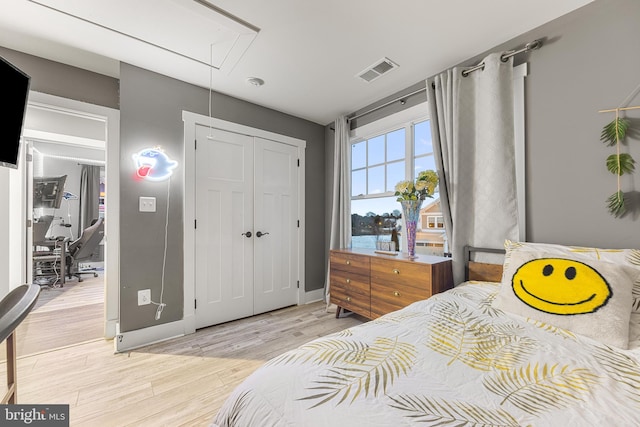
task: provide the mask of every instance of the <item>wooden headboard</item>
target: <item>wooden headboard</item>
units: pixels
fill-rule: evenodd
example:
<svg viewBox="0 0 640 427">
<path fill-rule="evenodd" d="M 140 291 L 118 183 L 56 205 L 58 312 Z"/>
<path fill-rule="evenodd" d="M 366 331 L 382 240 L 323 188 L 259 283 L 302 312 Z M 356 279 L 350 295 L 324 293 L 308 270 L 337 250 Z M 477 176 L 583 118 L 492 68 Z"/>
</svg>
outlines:
<svg viewBox="0 0 640 427">
<path fill-rule="evenodd" d="M 485 281 L 494 282 L 500 282 L 502 278 L 503 267 L 502 264 L 492 264 L 473 261 L 473 254 L 477 252 L 492 253 L 497 253 L 504 254 L 506 250 L 502 249 L 482 248 L 479 247 L 465 246 L 464 250 L 465 262 L 465 280 Z"/>
</svg>

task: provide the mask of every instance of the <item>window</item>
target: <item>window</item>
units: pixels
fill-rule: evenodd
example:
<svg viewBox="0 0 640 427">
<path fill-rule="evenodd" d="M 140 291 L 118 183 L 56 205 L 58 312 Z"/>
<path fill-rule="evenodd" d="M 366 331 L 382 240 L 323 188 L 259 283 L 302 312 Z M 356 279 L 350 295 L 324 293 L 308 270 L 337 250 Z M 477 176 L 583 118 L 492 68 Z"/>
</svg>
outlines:
<svg viewBox="0 0 640 427">
<path fill-rule="evenodd" d="M 395 185 L 401 180 L 413 180 L 421 170 L 435 169 L 430 124 L 425 112 L 427 106 L 423 104 L 352 131 L 351 172 L 351 186 L 352 248 L 387 248 L 382 242 L 395 241 L 400 249 L 402 241 L 402 221 L 401 208 L 395 197 Z M 440 218 L 441 230 L 445 229 Z"/>
<path fill-rule="evenodd" d="M 405 179 L 405 164 L 406 150 L 405 146 L 406 132 L 404 127 L 396 130 L 361 141 L 352 143 L 352 198 L 362 198 L 385 194 L 394 193 L 395 184 L 399 181 Z"/>
<path fill-rule="evenodd" d="M 443 229 L 444 227 L 444 221 L 443 216 L 426 215 L 426 222 L 423 221 L 423 223 L 426 223 L 426 228 L 431 229 Z"/>
</svg>

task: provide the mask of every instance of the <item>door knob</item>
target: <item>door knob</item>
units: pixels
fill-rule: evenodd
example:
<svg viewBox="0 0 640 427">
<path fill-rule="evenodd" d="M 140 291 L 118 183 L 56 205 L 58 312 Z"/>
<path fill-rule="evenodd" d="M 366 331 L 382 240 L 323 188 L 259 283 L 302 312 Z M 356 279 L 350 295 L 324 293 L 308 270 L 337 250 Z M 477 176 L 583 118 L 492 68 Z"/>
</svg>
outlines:
<svg viewBox="0 0 640 427">
<path fill-rule="evenodd" d="M 247 232 L 241 234 L 244 236 L 248 238 L 250 238 L 252 235 L 251 231 L 247 231 Z"/>
<path fill-rule="evenodd" d="M 268 232 L 264 232 L 264 233 L 260 231 L 259 230 L 256 234 L 257 237 L 259 238 L 265 235 L 267 235 L 270 233 Z"/>
</svg>

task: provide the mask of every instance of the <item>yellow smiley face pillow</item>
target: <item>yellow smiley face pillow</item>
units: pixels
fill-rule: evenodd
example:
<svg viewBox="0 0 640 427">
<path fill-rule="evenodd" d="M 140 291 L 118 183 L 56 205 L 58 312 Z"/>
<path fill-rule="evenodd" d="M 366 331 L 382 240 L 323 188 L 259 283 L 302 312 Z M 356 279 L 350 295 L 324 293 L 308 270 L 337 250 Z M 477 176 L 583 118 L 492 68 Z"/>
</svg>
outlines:
<svg viewBox="0 0 640 427">
<path fill-rule="evenodd" d="M 503 279 L 498 296 L 494 299 L 493 306 L 501 310 L 568 330 L 616 347 L 626 349 L 629 341 L 629 322 L 632 305 L 632 287 L 640 272 L 636 269 L 596 260 L 572 259 L 566 256 L 531 252 L 516 252 L 509 255 L 509 262 L 504 265 Z"/>
</svg>

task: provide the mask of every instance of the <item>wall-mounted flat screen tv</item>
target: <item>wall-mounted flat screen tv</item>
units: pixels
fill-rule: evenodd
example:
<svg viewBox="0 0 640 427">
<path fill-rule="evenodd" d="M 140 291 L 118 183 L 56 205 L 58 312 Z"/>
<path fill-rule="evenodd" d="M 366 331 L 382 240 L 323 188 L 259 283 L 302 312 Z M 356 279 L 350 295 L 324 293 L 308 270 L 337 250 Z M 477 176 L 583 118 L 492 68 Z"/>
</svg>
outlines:
<svg viewBox="0 0 640 427">
<path fill-rule="evenodd" d="M 0 156 L 0 166 L 17 168 L 20 150 L 20 142 L 29 91 L 30 77 L 5 59 L 0 56 L 0 112 Z"/>
</svg>

